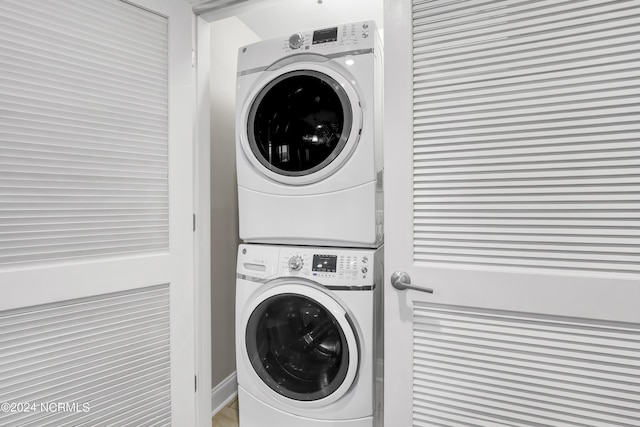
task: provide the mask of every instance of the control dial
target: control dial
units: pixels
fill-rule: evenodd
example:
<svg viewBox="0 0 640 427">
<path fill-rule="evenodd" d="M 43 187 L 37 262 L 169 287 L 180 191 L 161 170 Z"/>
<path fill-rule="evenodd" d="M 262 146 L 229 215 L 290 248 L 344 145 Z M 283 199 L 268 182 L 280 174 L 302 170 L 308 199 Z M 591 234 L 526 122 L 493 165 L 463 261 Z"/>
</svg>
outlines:
<svg viewBox="0 0 640 427">
<path fill-rule="evenodd" d="M 303 265 L 303 260 L 300 256 L 296 255 L 293 255 L 289 260 L 289 269 L 293 271 L 298 271 L 302 269 Z"/>
<path fill-rule="evenodd" d="M 301 47 L 303 45 L 304 41 L 304 37 L 303 35 L 299 33 L 295 33 L 289 37 L 289 47 L 292 49 L 297 49 Z"/>
</svg>

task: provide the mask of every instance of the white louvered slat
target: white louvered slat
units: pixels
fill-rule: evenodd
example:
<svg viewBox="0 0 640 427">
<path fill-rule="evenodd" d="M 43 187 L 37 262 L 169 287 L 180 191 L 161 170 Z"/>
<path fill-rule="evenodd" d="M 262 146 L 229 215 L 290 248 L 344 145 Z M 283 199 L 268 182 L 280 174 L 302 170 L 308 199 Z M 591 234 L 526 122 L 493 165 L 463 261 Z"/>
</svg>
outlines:
<svg viewBox="0 0 640 427">
<path fill-rule="evenodd" d="M 0 315 L 0 402 L 31 402 L 37 404 L 38 411 L 25 413 L 0 413 L 0 424 L 4 426 L 120 425 L 129 418 L 134 426 L 137 420 L 169 422 L 171 418 L 169 314 L 169 287 L 165 285 L 149 288 L 4 312 Z M 90 411 L 41 411 L 39 404 L 48 402 L 89 403 Z"/>
<path fill-rule="evenodd" d="M 532 315 L 507 312 L 465 309 L 415 302 L 413 329 L 414 425 L 523 426 L 551 425 L 556 426 L 637 426 L 640 422 L 640 327 L 630 324 Z"/>
<path fill-rule="evenodd" d="M 8 0 L 0 4 L 0 179 L 0 265 L 49 260 L 167 251 L 169 242 L 168 145 L 168 55 L 167 19 L 119 0 L 62 1 L 54 0 L 48 2 Z"/>
<path fill-rule="evenodd" d="M 633 1 L 525 1 L 513 0 L 495 1 L 467 0 L 444 2 L 413 1 L 414 118 L 414 262 L 476 265 L 635 274 L 640 273 L 640 144 L 640 126 L 637 117 L 640 112 L 640 31 L 640 4 Z"/>
</svg>

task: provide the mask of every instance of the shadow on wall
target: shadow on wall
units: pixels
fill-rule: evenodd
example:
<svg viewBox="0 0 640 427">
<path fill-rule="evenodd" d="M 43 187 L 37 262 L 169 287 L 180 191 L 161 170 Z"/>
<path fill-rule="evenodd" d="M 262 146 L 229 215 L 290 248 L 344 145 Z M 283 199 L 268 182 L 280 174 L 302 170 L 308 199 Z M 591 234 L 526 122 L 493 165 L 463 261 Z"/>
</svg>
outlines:
<svg viewBox="0 0 640 427">
<path fill-rule="evenodd" d="M 235 371 L 235 311 L 235 272 L 237 248 L 239 243 L 238 230 L 237 195 L 235 159 L 235 86 L 237 51 L 240 46 L 261 40 L 249 28 L 236 17 L 230 17 L 211 24 L 211 171 L 211 261 L 212 346 L 212 384 L 214 388 Z"/>
</svg>

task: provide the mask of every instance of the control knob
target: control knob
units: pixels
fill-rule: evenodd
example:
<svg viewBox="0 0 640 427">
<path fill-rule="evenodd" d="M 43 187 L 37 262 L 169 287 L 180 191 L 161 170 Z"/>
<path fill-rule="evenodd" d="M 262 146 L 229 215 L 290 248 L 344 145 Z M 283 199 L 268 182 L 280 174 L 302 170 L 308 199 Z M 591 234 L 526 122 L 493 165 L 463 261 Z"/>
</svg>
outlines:
<svg viewBox="0 0 640 427">
<path fill-rule="evenodd" d="M 289 266 L 290 270 L 294 271 L 298 271 L 302 269 L 303 265 L 303 259 L 298 255 L 293 255 L 289 260 Z"/>
<path fill-rule="evenodd" d="M 297 49 L 301 47 L 303 45 L 304 41 L 304 37 L 303 35 L 299 33 L 295 33 L 289 37 L 289 47 L 292 49 Z"/>
</svg>

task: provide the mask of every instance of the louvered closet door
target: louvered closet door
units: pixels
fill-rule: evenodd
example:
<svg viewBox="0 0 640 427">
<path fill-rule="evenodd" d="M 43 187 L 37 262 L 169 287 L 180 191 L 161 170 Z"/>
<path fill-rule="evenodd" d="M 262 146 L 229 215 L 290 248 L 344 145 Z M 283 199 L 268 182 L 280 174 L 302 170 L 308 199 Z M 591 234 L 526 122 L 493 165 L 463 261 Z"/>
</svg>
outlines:
<svg viewBox="0 0 640 427">
<path fill-rule="evenodd" d="M 192 109 L 194 93 L 191 58 L 191 6 L 187 0 L 135 1 L 107 0 L 3 0 L 0 5 L 0 405 L 0 426 L 194 425 L 194 362 L 192 190 Z"/>
<path fill-rule="evenodd" d="M 407 271 L 413 285 L 422 290 L 399 291 L 386 282 L 385 421 L 393 426 L 640 426 L 640 109 L 640 57 L 637 49 L 640 39 L 640 1 L 416 0 L 403 2 L 387 1 L 385 20 L 385 99 L 386 277 L 395 271 Z"/>
</svg>

